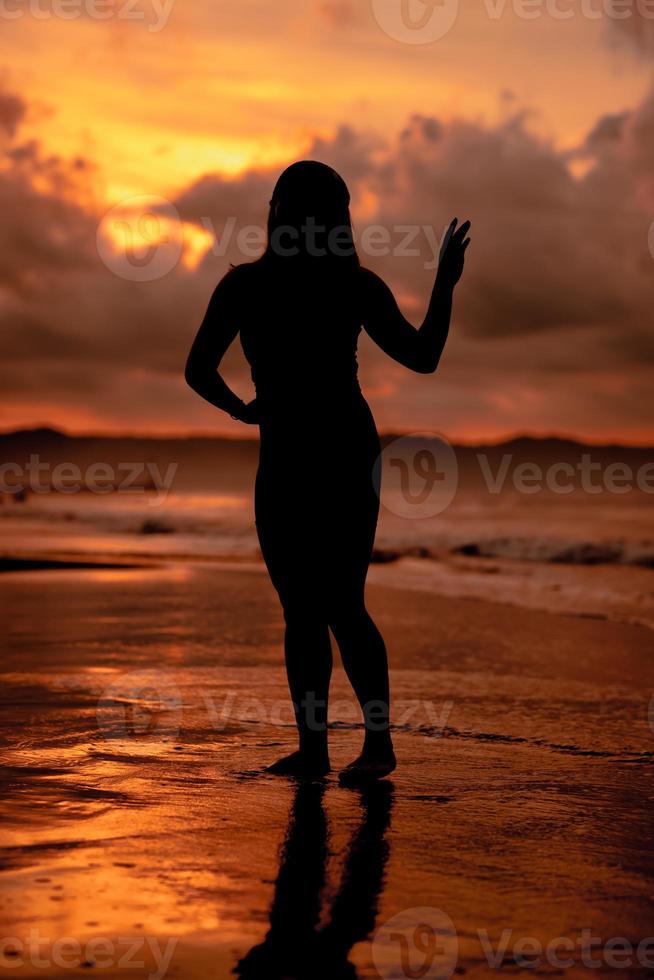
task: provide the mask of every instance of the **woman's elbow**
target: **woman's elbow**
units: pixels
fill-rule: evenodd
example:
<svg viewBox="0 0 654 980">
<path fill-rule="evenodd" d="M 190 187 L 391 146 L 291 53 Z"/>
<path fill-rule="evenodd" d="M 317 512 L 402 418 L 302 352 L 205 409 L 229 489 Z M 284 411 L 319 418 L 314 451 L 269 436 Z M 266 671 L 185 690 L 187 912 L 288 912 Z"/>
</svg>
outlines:
<svg viewBox="0 0 654 980">
<path fill-rule="evenodd" d="M 429 355 L 423 355 L 412 360 L 410 364 L 406 365 L 415 373 L 424 375 L 436 373 L 440 359 L 441 358 Z"/>
<path fill-rule="evenodd" d="M 407 351 L 408 357 L 408 361 L 407 366 L 414 372 L 420 374 L 433 374 L 437 369 L 442 353 L 442 347 L 436 344 L 427 342 L 427 338 L 418 333 L 416 343 L 412 345 L 411 350 Z"/>
<path fill-rule="evenodd" d="M 185 366 L 184 376 L 186 383 L 192 390 L 197 392 L 198 386 L 198 374 L 196 366 L 193 363 L 191 359 L 188 359 Z"/>
</svg>

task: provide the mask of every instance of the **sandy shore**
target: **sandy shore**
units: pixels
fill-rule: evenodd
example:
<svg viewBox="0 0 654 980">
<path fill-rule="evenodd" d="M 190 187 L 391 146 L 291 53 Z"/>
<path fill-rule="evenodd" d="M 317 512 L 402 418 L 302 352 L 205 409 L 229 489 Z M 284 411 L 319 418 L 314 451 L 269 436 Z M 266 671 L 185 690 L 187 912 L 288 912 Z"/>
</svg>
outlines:
<svg viewBox="0 0 654 980">
<path fill-rule="evenodd" d="M 636 947 L 652 933 L 652 731 L 647 718 L 654 682 L 654 633 L 643 627 L 391 588 L 393 569 L 376 568 L 369 602 L 390 644 L 399 770 L 388 787 L 370 795 L 339 788 L 333 777 L 323 786 L 298 788 L 260 772 L 293 743 L 281 656 L 281 616 L 263 571 L 173 564 L 165 568 L 25 571 L 2 575 L 2 606 L 8 630 L 3 642 L 2 793 L 2 973 L 16 977 L 67 976 L 85 967 L 115 977 L 227 978 L 242 959 L 241 976 L 384 977 L 517 974 L 522 971 L 587 977 L 589 956 L 598 975 L 648 976 L 654 963 L 654 945 Z M 333 764 L 339 767 L 355 755 L 362 734 L 341 670 L 336 672 L 333 700 Z M 631 943 L 632 953 L 616 951 L 616 936 Z"/>
</svg>

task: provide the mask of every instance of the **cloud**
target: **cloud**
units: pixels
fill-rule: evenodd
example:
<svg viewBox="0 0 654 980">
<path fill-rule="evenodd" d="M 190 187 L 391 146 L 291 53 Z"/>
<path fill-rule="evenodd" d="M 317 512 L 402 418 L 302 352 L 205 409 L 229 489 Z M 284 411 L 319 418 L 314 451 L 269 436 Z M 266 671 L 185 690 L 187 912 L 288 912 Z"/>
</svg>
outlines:
<svg viewBox="0 0 654 980">
<path fill-rule="evenodd" d="M 358 237 L 372 224 L 388 229 L 396 255 L 362 254 L 362 260 L 389 281 L 414 322 L 421 320 L 433 279 L 433 242 L 454 215 L 473 220 L 473 240 L 463 285 L 457 295 L 451 341 L 438 380 L 412 377 L 363 340 L 361 373 L 382 427 L 437 427 L 457 431 L 564 428 L 588 433 L 645 430 L 645 371 L 654 359 L 650 327 L 654 296 L 654 258 L 648 250 L 648 228 L 654 217 L 654 96 L 631 111 L 600 118 L 574 153 L 562 151 L 530 132 L 525 114 L 517 113 L 492 126 L 468 119 L 445 120 L 414 114 L 399 132 L 385 139 L 344 124 L 332 137 L 316 136 L 304 154 L 334 165 L 349 183 Z M 278 168 L 253 169 L 237 177 L 207 174 L 172 197 L 186 229 L 215 232 L 216 242 L 196 267 L 185 260 L 155 282 L 126 282 L 103 265 L 95 243 L 101 212 L 92 202 L 93 166 L 89 161 L 50 158 L 38 143 L 20 142 L 20 123 L 27 109 L 18 95 L 0 94 L 0 126 L 6 134 L 0 171 L 0 201 L 4 217 L 0 232 L 0 306 L 3 315 L 2 382 L 17 421 L 79 422 L 86 427 L 161 429 L 230 425 L 184 389 L 181 372 L 187 349 L 214 285 L 230 265 L 245 259 L 238 230 L 263 224 Z M 226 374 L 245 394 L 249 383 L 246 363 L 236 346 L 227 357 Z M 405 226 L 414 226 L 419 256 L 397 254 Z"/>
<path fill-rule="evenodd" d="M 14 93 L 0 93 L 0 129 L 12 138 L 15 133 L 18 125 L 24 116 L 26 107 L 24 101 Z"/>
</svg>

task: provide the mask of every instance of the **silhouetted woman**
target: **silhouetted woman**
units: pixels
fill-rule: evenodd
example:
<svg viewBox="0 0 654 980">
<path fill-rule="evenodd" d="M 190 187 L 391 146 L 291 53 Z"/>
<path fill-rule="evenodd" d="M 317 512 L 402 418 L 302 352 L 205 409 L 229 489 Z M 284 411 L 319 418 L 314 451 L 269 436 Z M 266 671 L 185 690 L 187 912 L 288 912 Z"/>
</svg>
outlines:
<svg viewBox="0 0 654 980">
<path fill-rule="evenodd" d="M 378 517 L 379 497 L 372 476 L 380 446 L 375 424 L 357 381 L 357 342 L 362 327 L 387 354 L 416 373 L 431 373 L 436 369 L 448 335 L 453 289 L 462 274 L 469 224 L 449 226 L 426 318 L 418 331 L 403 317 L 388 286 L 374 273 L 361 267 L 354 245 L 347 186 L 333 169 L 315 161 L 293 163 L 278 179 L 270 205 L 267 250 L 259 260 L 232 268 L 217 286 L 189 356 L 186 372 L 187 383 L 201 396 L 236 419 L 260 426 L 260 460 L 255 489 L 256 526 L 263 556 L 282 605 L 285 619 L 285 659 L 299 737 L 299 750 L 271 765 L 269 772 L 303 778 L 318 778 L 328 772 L 327 707 L 332 661 L 329 629 L 336 638 L 347 674 L 363 712 L 365 735 L 362 754 L 341 773 L 342 782 L 356 783 L 388 775 L 396 766 L 389 728 L 389 686 L 386 648 L 365 606 L 364 591 Z M 257 398 L 247 405 L 228 387 L 216 369 L 237 334 L 252 371 Z"/>
</svg>

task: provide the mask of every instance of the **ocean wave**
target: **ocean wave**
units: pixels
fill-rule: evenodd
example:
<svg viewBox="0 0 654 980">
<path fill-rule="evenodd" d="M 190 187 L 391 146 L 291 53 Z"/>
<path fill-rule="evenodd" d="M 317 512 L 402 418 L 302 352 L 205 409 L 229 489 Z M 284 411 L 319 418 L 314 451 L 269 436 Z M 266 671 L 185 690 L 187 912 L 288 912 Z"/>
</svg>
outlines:
<svg viewBox="0 0 654 980">
<path fill-rule="evenodd" d="M 593 565 L 627 565 L 654 569 L 654 549 L 634 543 L 612 542 L 598 543 L 581 541 L 572 543 L 538 538 L 514 537 L 502 537 L 458 544 L 448 549 L 445 554 L 477 558 L 507 559 L 548 564 Z M 374 548 L 372 564 L 390 564 L 404 558 L 413 558 L 429 560 L 441 560 L 444 555 L 442 551 L 422 546 L 405 546 Z"/>
<path fill-rule="evenodd" d="M 546 507 L 533 511 L 500 504 L 490 507 L 474 501 L 468 507 L 425 521 L 408 520 L 383 511 L 372 558 L 373 565 L 393 564 L 405 558 L 426 561 L 448 561 L 457 556 L 472 559 L 500 559 L 544 564 L 628 566 L 654 570 L 654 541 L 649 535 L 651 521 L 649 509 L 617 507 L 615 501 L 604 502 L 598 511 L 563 501 L 554 511 Z M 146 550 L 150 553 L 164 550 L 210 557 L 257 554 L 258 548 L 251 502 L 243 496 L 215 497 L 173 495 L 163 506 L 154 508 L 142 499 L 119 497 L 97 499 L 88 495 L 73 501 L 49 497 L 11 508 L 0 508 L 4 535 L 32 548 L 55 550 L 58 538 L 64 551 L 83 549 L 118 551 Z"/>
</svg>

